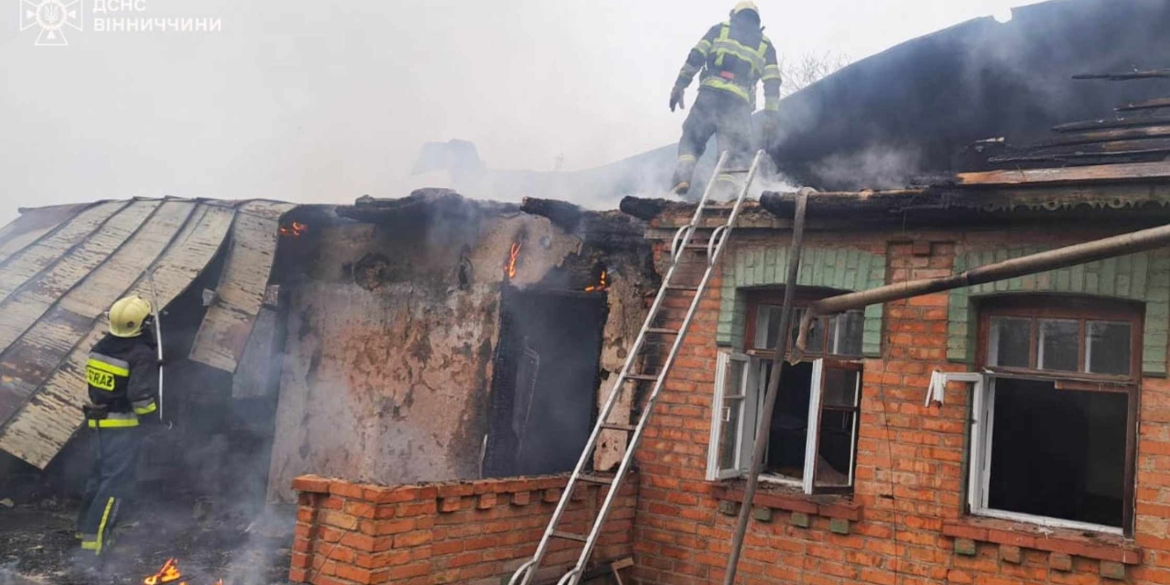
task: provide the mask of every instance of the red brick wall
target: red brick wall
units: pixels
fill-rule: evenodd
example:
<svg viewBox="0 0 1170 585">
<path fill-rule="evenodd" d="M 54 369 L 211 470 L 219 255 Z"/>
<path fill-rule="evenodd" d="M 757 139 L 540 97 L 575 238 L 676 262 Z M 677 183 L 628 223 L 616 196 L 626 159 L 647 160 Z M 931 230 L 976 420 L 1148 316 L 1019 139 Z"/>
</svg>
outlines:
<svg viewBox="0 0 1170 585">
<path fill-rule="evenodd" d="M 390 487 L 358 484 L 305 475 L 295 480 L 293 486 L 298 493 L 297 523 L 290 582 L 335 585 L 391 583 L 413 585 L 446 584 L 499 585 L 502 576 L 507 576 L 532 555 L 566 484 L 566 477 L 547 477 Z M 638 481 L 635 474 L 623 489 L 593 556 L 595 560 L 617 560 L 632 553 L 632 528 Z M 573 499 L 561 530 L 584 533 L 586 519 L 591 518 L 609 488 L 590 486 L 578 488 L 579 496 Z M 577 559 L 581 544 L 554 540 L 544 566 L 554 567 L 546 573 L 560 577 Z"/>
<path fill-rule="evenodd" d="M 882 359 L 865 359 L 855 488 L 853 496 L 808 496 L 765 485 L 757 500 L 740 570 L 740 583 L 805 583 L 819 585 L 924 585 L 930 583 L 993 585 L 1044 583 L 1087 585 L 1116 582 L 1108 577 L 1120 577 L 1131 583 L 1170 583 L 1170 382 L 1158 379 L 1144 379 L 1138 464 L 1137 536 L 1129 542 L 1119 537 L 1091 538 L 1059 531 L 1044 535 L 1017 523 L 974 522 L 963 515 L 965 437 L 968 390 L 956 384 L 947 389 L 946 406 L 922 406 L 932 370 L 965 371 L 969 366 L 947 362 L 947 293 L 941 293 L 889 304 L 886 308 Z M 715 330 L 722 272 L 718 270 L 663 393 L 638 453 L 641 485 L 634 531 L 636 575 L 641 584 L 688 585 L 721 583 L 743 481 L 711 482 L 704 481 L 716 353 Z M 811 233 L 806 244 L 887 251 L 888 280 L 895 281 L 950 275 L 961 233 L 914 234 L 836 234 Z M 981 243 L 1032 237 L 1041 242 L 1054 239 L 1048 233 L 975 235 Z M 756 237 L 740 232 L 734 246 L 774 245 L 776 233 Z"/>
</svg>

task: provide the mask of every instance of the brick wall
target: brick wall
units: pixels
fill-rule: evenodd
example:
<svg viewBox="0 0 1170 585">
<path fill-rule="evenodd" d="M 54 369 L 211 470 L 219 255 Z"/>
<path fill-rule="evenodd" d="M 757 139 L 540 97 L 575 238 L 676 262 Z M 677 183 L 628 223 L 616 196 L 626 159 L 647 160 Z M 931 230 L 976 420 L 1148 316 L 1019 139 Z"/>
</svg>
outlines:
<svg viewBox="0 0 1170 585">
<path fill-rule="evenodd" d="M 533 553 L 567 482 L 564 476 L 389 487 L 358 484 L 305 475 L 295 480 L 293 486 L 298 493 L 298 513 L 290 582 L 335 585 L 390 583 L 414 585 L 455 583 L 477 585 L 497 585 Z M 638 481 L 635 474 L 623 489 L 594 554 L 593 560 L 616 560 L 632 554 L 632 528 Z M 592 486 L 579 488 L 560 530 L 585 533 L 585 520 L 591 517 L 609 488 Z M 558 578 L 577 560 L 581 544 L 559 540 L 553 542 L 545 564 L 553 569 L 539 575 Z"/>
<path fill-rule="evenodd" d="M 808 496 L 765 484 L 756 499 L 740 572 L 741 584 L 804 583 L 819 585 L 1031 584 L 1170 583 L 1170 383 L 1163 379 L 1144 378 L 1138 458 L 1137 537 L 1092 537 L 1060 530 L 1043 532 L 1018 523 L 976 521 L 964 515 L 967 389 L 956 383 L 947 388 L 945 406 L 922 406 L 931 371 L 966 371 L 969 366 L 948 361 L 948 294 L 940 293 L 885 305 L 881 358 L 865 360 L 855 488 L 851 496 Z M 717 347 L 717 311 L 705 310 L 698 314 L 637 454 L 642 477 L 634 533 L 636 577 L 644 585 L 688 585 L 721 583 L 738 506 L 742 505 L 742 481 L 704 481 Z M 966 233 L 876 234 L 813 233 L 807 238 L 811 246 L 854 247 L 886 255 L 888 282 L 950 275 Z M 979 233 L 978 244 L 999 245 L 1006 241 L 1055 242 L 1052 232 L 1015 233 Z M 787 234 L 750 235 L 740 232 L 728 257 L 735 258 L 736 248 L 787 245 Z M 717 271 L 703 306 L 719 307 L 725 290 L 722 271 Z M 1082 230 L 1071 237 L 1093 238 Z"/>
</svg>

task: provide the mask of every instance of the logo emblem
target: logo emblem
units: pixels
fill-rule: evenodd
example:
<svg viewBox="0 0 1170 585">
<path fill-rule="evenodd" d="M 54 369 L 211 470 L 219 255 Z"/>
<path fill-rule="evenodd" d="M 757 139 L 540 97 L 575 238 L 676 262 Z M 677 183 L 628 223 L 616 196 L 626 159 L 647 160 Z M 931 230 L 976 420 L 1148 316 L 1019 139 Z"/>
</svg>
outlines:
<svg viewBox="0 0 1170 585">
<path fill-rule="evenodd" d="M 82 0 L 20 0 L 20 30 L 24 31 L 33 27 L 40 27 L 41 31 L 36 41 L 35 46 L 67 46 L 68 42 L 65 35 L 65 28 L 70 27 L 82 32 Z"/>
</svg>

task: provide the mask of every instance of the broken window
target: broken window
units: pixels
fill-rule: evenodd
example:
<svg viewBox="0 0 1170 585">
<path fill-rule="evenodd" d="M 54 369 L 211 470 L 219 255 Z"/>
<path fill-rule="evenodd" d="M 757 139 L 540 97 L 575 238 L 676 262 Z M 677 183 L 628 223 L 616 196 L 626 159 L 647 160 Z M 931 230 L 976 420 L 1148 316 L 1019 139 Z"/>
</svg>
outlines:
<svg viewBox="0 0 1170 585">
<path fill-rule="evenodd" d="M 860 356 L 864 317 L 859 311 L 816 320 L 809 336 L 809 352 L 815 359 L 795 364 L 782 363 L 782 380 L 772 418 L 762 480 L 800 486 L 807 493 L 847 489 L 852 486 L 860 401 L 861 365 L 838 357 Z M 774 351 L 780 335 L 780 306 L 762 303 L 750 307 L 748 339 L 750 347 L 744 353 L 722 352 L 717 361 L 716 383 L 708 477 L 713 480 L 739 477 L 747 473 L 774 362 Z M 796 310 L 793 317 L 792 339 L 803 310 Z"/>
<path fill-rule="evenodd" d="M 1076 299 L 1035 298 L 996 301 L 981 308 L 980 335 L 980 361 L 986 365 L 983 374 L 943 374 L 947 382 L 970 382 L 973 396 L 968 502 L 972 514 L 1064 527 L 1125 534 L 1132 526 L 1133 494 L 1133 461 L 1139 369 L 1141 311 L 1126 304 L 1089 303 Z"/>
</svg>

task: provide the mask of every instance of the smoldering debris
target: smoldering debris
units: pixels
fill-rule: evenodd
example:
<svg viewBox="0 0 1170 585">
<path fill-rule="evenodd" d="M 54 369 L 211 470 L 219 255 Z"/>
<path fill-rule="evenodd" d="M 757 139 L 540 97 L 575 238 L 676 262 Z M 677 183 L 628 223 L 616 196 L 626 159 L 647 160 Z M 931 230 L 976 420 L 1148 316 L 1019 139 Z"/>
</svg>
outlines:
<svg viewBox="0 0 1170 585">
<path fill-rule="evenodd" d="M 80 550 L 73 536 L 76 507 L 75 501 L 49 499 L 4 511 L 4 521 L 0 523 L 0 564 L 0 585 L 39 583 L 58 585 L 122 585 L 142 583 L 144 578 L 155 573 L 170 558 L 179 559 L 186 582 L 211 585 L 221 578 L 225 585 L 274 585 L 286 583 L 294 518 L 291 510 L 256 512 L 245 507 L 223 507 L 207 498 L 172 500 L 163 493 L 136 500 L 115 534 L 115 543 L 109 551 L 96 558 Z"/>
</svg>

